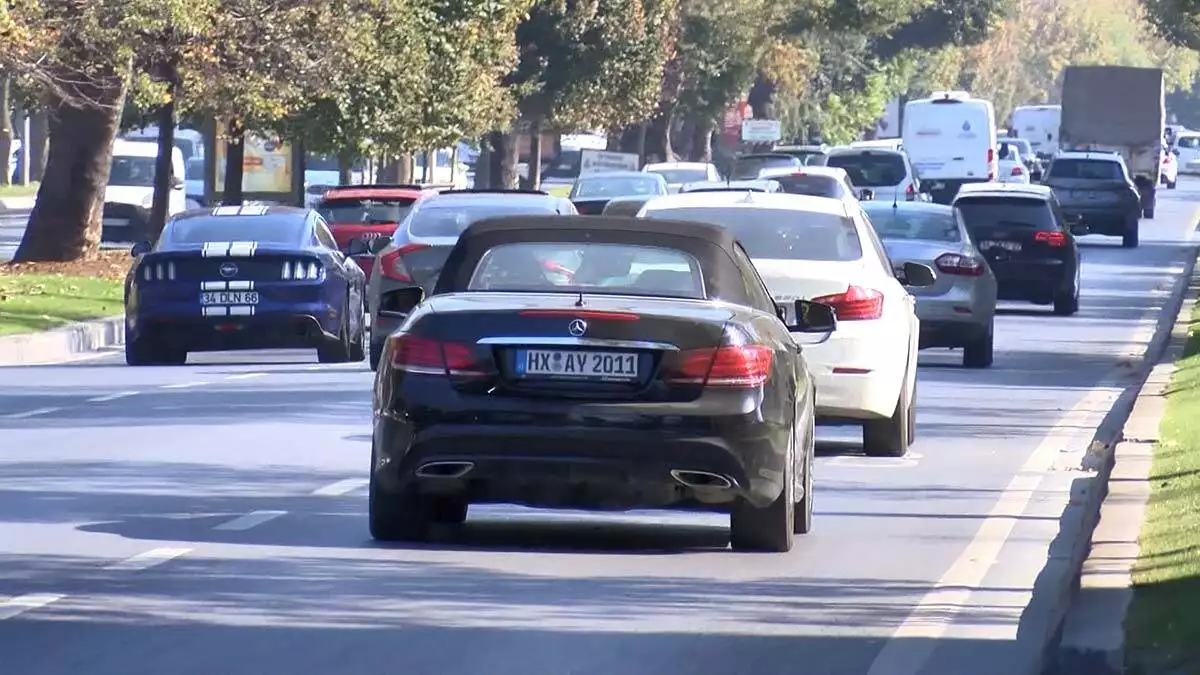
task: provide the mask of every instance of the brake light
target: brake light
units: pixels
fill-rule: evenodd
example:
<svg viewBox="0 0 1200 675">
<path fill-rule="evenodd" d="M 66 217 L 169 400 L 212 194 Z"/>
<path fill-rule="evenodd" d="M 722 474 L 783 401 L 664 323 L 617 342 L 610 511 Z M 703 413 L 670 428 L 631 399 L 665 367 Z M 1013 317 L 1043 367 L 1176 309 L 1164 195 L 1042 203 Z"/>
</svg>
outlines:
<svg viewBox="0 0 1200 675">
<path fill-rule="evenodd" d="M 149 281 L 156 280 L 160 281 L 165 280 L 176 280 L 176 272 L 174 262 L 172 261 L 165 264 L 161 263 L 151 264 L 147 263 L 142 266 L 142 276 L 145 281 Z"/>
<path fill-rule="evenodd" d="M 554 317 L 617 321 L 636 321 L 640 319 L 640 315 L 631 312 L 573 309 L 534 309 L 520 311 L 518 315 L 526 317 Z"/>
<path fill-rule="evenodd" d="M 994 167 L 995 157 L 995 149 L 990 147 L 987 149 L 987 161 L 989 169 L 988 177 L 988 181 L 991 181 L 995 179 L 995 171 Z"/>
<path fill-rule="evenodd" d="M 1011 171 L 1011 176 L 1019 176 L 1024 174 L 1024 169 L 1020 166 L 1014 166 Z"/>
<path fill-rule="evenodd" d="M 316 262 L 308 261 L 285 261 L 282 266 L 281 279 L 286 280 L 315 280 L 319 279 L 322 271 L 322 266 Z"/>
<path fill-rule="evenodd" d="M 812 302 L 829 305 L 834 308 L 838 321 L 861 320 L 872 320 L 881 318 L 883 305 L 883 294 L 877 290 L 851 285 L 844 293 L 834 294 L 813 298 Z"/>
<path fill-rule="evenodd" d="M 430 247 L 424 244 L 406 244 L 380 257 L 380 269 L 384 277 L 396 281 L 409 282 L 413 281 L 403 261 L 403 255 Z"/>
<path fill-rule="evenodd" d="M 1067 237 L 1065 233 L 1059 232 L 1040 231 L 1035 233 L 1035 241 L 1042 242 L 1054 247 L 1061 247 L 1067 244 Z"/>
<path fill-rule="evenodd" d="M 994 162 L 995 154 L 995 149 L 989 147 L 987 151 L 987 161 L 989 165 Z"/>
<path fill-rule="evenodd" d="M 972 276 L 981 276 L 985 268 L 982 261 L 970 256 L 965 256 L 954 253 L 946 253 L 935 259 L 935 266 L 942 272 L 953 275 Z"/>
<path fill-rule="evenodd" d="M 688 350 L 678 354 L 674 364 L 664 376 L 664 380 L 677 384 L 702 384 L 708 387 L 733 388 L 751 388 L 760 386 L 769 378 L 773 362 L 773 353 L 771 348 L 759 344 Z"/>
<path fill-rule="evenodd" d="M 916 190 L 913 184 L 909 183 L 905 190 L 906 201 L 911 201 L 915 200 L 916 196 Z"/>
<path fill-rule="evenodd" d="M 440 342 L 433 339 L 409 335 L 399 335 L 389 338 L 390 363 L 394 369 L 416 374 L 463 377 L 479 377 L 488 375 L 488 371 L 476 356 L 474 349 L 471 345 L 451 342 Z"/>
</svg>

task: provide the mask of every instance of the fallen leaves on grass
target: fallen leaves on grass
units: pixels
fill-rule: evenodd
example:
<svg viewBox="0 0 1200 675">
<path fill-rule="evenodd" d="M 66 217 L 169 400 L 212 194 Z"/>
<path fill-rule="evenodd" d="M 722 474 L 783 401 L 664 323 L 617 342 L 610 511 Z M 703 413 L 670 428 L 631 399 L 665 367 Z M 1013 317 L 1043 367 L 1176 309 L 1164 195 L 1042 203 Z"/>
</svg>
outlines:
<svg viewBox="0 0 1200 675">
<path fill-rule="evenodd" d="M 0 265 L 0 276 L 36 275 L 45 276 L 77 277 L 116 280 L 123 280 L 133 261 L 127 251 L 101 251 L 96 258 L 65 262 L 41 262 L 7 263 Z"/>
</svg>

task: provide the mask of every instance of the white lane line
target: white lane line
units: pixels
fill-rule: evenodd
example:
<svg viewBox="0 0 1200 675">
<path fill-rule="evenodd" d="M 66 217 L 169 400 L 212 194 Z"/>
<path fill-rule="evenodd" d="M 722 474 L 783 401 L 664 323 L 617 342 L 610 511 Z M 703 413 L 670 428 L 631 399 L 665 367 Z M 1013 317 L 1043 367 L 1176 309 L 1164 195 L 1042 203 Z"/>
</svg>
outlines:
<svg viewBox="0 0 1200 675">
<path fill-rule="evenodd" d="M 140 392 L 136 391 L 122 391 L 124 392 L 119 392 L 87 399 L 87 402 L 94 403 L 108 402 L 136 395 Z"/>
<path fill-rule="evenodd" d="M 21 412 L 17 413 L 7 414 L 3 416 L 6 419 L 23 419 L 57 412 L 63 409 L 62 407 L 45 407 Z"/>
<path fill-rule="evenodd" d="M 256 378 L 265 376 L 267 373 L 256 372 L 254 373 L 245 373 L 228 376 L 226 379 L 229 380 L 243 380 Z"/>
<path fill-rule="evenodd" d="M 213 528 L 214 530 L 235 531 L 243 531 L 248 530 L 256 526 L 285 515 L 287 511 L 253 511 L 218 525 Z"/>
<path fill-rule="evenodd" d="M 314 491 L 312 494 L 316 496 L 340 496 L 364 487 L 368 485 L 369 479 L 346 479 L 325 486 Z"/>
<path fill-rule="evenodd" d="M 1097 389 L 1088 394 L 1056 422 L 1006 487 L 971 541 L 943 576 L 895 631 L 873 662 L 866 675 L 918 675 L 932 656 L 938 642 L 952 625 L 957 615 L 971 605 L 973 593 L 980 587 L 988 572 L 997 559 L 1046 474 L 1053 470 L 1066 445 L 1071 445 L 1080 434 L 1078 428 L 1103 415 L 1100 409 L 1103 404 L 1110 406 L 1116 395 L 1111 389 Z"/>
<path fill-rule="evenodd" d="M 66 596 L 61 594 L 25 594 L 0 603 L 0 620 L 10 619 L 29 611 L 50 605 Z"/>
<path fill-rule="evenodd" d="M 194 381 L 196 382 L 179 383 L 167 385 L 164 385 L 160 388 L 169 389 L 182 389 L 202 386 L 210 384 L 208 381 Z"/>
<path fill-rule="evenodd" d="M 164 547 L 150 550 L 105 567 L 108 570 L 138 571 L 150 568 L 186 554 L 194 549 L 188 548 L 176 548 Z"/>
</svg>

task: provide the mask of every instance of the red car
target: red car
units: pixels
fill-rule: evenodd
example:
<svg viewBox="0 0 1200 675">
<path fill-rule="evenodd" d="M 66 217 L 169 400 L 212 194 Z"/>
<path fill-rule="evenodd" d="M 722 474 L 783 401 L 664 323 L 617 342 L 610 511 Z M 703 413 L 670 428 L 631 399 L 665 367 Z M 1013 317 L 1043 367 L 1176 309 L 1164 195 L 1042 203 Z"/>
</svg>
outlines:
<svg viewBox="0 0 1200 675">
<path fill-rule="evenodd" d="M 413 204 L 438 192 L 418 185 L 348 185 L 331 188 L 325 192 L 315 208 L 329 225 L 339 247 L 346 254 L 351 242 L 357 239 L 369 240 L 384 237 L 391 237 L 399 223 L 406 215 Z M 354 257 L 357 263 L 369 277 L 374 261 L 373 253 Z"/>
</svg>

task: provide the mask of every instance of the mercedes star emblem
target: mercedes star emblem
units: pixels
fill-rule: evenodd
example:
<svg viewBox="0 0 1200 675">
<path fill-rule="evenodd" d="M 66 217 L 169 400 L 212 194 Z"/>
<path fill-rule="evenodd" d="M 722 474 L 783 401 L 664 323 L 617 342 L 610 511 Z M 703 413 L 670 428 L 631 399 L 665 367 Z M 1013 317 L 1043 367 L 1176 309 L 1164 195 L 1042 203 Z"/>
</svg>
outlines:
<svg viewBox="0 0 1200 675">
<path fill-rule="evenodd" d="M 587 332 L 587 323 L 581 319 L 573 319 L 568 326 L 568 332 L 575 337 L 581 337 Z"/>
<path fill-rule="evenodd" d="M 238 272 L 238 266 L 231 262 L 227 262 L 220 265 L 219 270 L 220 275 L 225 278 L 230 278 L 236 276 Z"/>
</svg>

